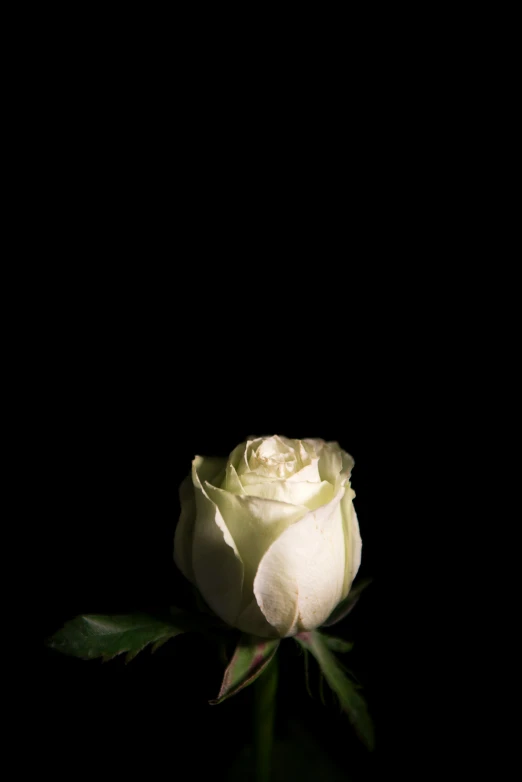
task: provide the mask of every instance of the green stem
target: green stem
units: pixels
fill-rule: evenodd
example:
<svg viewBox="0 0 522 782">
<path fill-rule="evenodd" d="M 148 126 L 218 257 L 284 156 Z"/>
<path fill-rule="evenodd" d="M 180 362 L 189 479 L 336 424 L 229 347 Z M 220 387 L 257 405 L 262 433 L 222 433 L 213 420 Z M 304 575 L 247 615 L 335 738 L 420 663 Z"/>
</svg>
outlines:
<svg viewBox="0 0 522 782">
<path fill-rule="evenodd" d="M 268 782 L 270 778 L 276 704 L 276 699 L 278 679 L 278 662 L 276 654 L 266 669 L 254 684 L 254 728 L 256 775 L 256 782 Z"/>
</svg>

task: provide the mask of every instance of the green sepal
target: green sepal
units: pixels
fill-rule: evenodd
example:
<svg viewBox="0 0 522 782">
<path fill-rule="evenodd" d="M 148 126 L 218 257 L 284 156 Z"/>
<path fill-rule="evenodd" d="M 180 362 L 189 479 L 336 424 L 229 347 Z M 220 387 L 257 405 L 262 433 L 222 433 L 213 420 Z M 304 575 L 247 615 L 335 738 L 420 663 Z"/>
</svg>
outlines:
<svg viewBox="0 0 522 782">
<path fill-rule="evenodd" d="M 321 671 L 330 687 L 338 697 L 342 707 L 348 716 L 356 732 L 368 749 L 372 750 L 374 746 L 374 733 L 373 724 L 369 715 L 365 701 L 360 694 L 356 686 L 346 675 L 337 659 L 328 647 L 325 637 L 315 631 L 298 634 L 295 639 L 302 647 L 313 655 L 318 663 Z"/>
<path fill-rule="evenodd" d="M 334 637 L 321 633 L 321 637 L 322 637 L 325 643 L 331 651 L 341 653 L 347 653 L 353 649 L 354 643 L 346 641 L 340 638 Z"/>
<path fill-rule="evenodd" d="M 369 578 L 361 580 L 356 586 L 352 588 L 346 598 L 339 603 L 327 619 L 323 624 L 324 627 L 330 626 L 342 620 L 354 607 L 358 601 L 364 589 L 372 583 L 373 579 Z"/>
<path fill-rule="evenodd" d="M 80 615 L 69 621 L 46 642 L 49 647 L 62 653 L 84 659 L 102 658 L 105 662 L 123 653 L 127 653 L 126 662 L 131 661 L 147 644 L 153 644 L 153 652 L 171 638 L 194 628 L 194 618 L 188 615 L 178 612 L 171 617 L 159 618 L 143 613 L 138 613 L 119 615 Z"/>
<path fill-rule="evenodd" d="M 209 701 L 210 705 L 217 705 L 238 692 L 255 681 L 268 666 L 276 654 L 280 641 L 279 639 L 264 639 L 243 633 L 231 660 L 225 671 L 221 689 L 216 699 Z"/>
</svg>

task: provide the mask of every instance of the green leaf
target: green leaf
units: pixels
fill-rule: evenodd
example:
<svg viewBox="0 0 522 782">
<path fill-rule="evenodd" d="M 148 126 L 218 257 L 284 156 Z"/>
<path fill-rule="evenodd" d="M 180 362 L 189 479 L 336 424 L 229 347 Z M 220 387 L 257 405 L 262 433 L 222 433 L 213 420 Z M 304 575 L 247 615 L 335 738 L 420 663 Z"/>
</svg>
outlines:
<svg viewBox="0 0 522 782">
<path fill-rule="evenodd" d="M 243 633 L 240 639 L 233 656 L 225 672 L 221 688 L 217 698 L 209 702 L 215 706 L 235 694 L 256 680 L 271 662 L 279 646 L 279 639 L 263 639 Z"/>
<path fill-rule="evenodd" d="M 366 704 L 353 682 L 348 678 L 334 655 L 328 647 L 324 637 L 320 633 L 313 631 L 300 634 L 294 637 L 298 643 L 315 657 L 324 676 L 330 687 L 338 696 L 343 709 L 347 714 L 359 737 L 371 751 L 374 747 L 374 735 L 373 724 L 369 715 Z"/>
<path fill-rule="evenodd" d="M 145 614 L 137 613 L 124 615 L 81 615 L 69 621 L 46 642 L 49 647 L 68 655 L 86 659 L 102 658 L 106 661 L 120 654 L 127 652 L 127 661 L 131 660 L 148 644 L 154 644 L 153 651 L 169 639 L 191 628 L 190 617 L 180 613 L 171 619 L 161 619 Z"/>
<path fill-rule="evenodd" d="M 324 627 L 330 626 L 342 620 L 355 606 L 365 588 L 371 584 L 373 579 L 369 578 L 361 580 L 356 586 L 351 589 L 348 595 L 344 600 L 340 602 L 328 618 L 323 624 Z"/>
<path fill-rule="evenodd" d="M 342 653 L 346 653 L 352 650 L 354 644 L 343 639 L 330 636 L 320 633 L 325 643 L 331 651 Z"/>
</svg>

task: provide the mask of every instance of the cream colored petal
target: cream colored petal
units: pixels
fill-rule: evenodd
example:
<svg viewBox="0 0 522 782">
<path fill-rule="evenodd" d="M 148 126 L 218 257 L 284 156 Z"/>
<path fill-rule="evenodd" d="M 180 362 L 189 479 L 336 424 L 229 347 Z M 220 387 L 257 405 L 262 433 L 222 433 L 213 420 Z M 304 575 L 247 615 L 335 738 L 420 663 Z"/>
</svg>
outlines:
<svg viewBox="0 0 522 782">
<path fill-rule="evenodd" d="M 289 459 L 278 461 L 274 460 L 264 463 L 260 461 L 251 462 L 251 470 L 246 474 L 251 475 L 258 476 L 258 480 L 262 480 L 266 478 L 271 479 L 287 479 L 300 469 L 296 459 Z"/>
<path fill-rule="evenodd" d="M 303 445 L 310 457 L 314 458 L 319 456 L 322 450 L 325 445 L 325 441 L 321 439 L 317 438 L 305 438 L 302 442 Z"/>
<path fill-rule="evenodd" d="M 309 451 L 310 450 L 307 446 L 303 441 L 298 441 L 298 446 L 300 458 L 303 466 L 305 466 L 310 463 L 311 457 Z"/>
<path fill-rule="evenodd" d="M 362 543 L 358 521 L 353 502 L 354 493 L 351 489 L 347 488 L 341 504 L 341 509 L 343 516 L 343 523 L 346 555 L 345 560 L 346 564 L 342 598 L 343 599 L 348 595 L 353 581 L 357 573 L 360 566 L 362 550 Z"/>
<path fill-rule="evenodd" d="M 252 596 L 252 600 L 240 614 L 236 622 L 236 626 L 244 632 L 266 638 L 278 637 L 278 633 L 267 621 L 260 609 L 255 598 Z"/>
<path fill-rule="evenodd" d="M 253 483 L 269 482 L 275 480 L 288 480 L 295 470 L 295 462 L 285 463 L 265 465 L 258 466 L 254 469 L 244 473 L 240 477 L 243 485 L 248 482 Z"/>
<path fill-rule="evenodd" d="M 296 505 L 256 497 L 236 495 L 205 484 L 205 491 L 219 509 L 221 515 L 230 531 L 244 566 L 244 590 L 242 608 L 246 607 L 253 597 L 253 582 L 260 561 L 268 548 L 281 534 L 286 528 L 305 516 L 309 510 L 304 506 Z"/>
<path fill-rule="evenodd" d="M 302 467 L 299 454 L 298 442 L 278 435 L 268 437 L 261 438 L 259 444 L 253 442 L 250 452 L 248 463 L 250 471 L 269 477 L 273 476 L 284 480 Z"/>
<path fill-rule="evenodd" d="M 341 469 L 340 482 L 343 486 L 349 479 L 354 466 L 354 460 L 352 456 L 345 451 L 341 450 L 342 467 Z"/>
<path fill-rule="evenodd" d="M 352 553 L 352 581 L 355 579 L 361 563 L 362 553 L 362 541 L 357 515 L 354 507 L 353 506 L 352 525 L 352 531 L 354 543 Z"/>
<path fill-rule="evenodd" d="M 290 456 L 291 458 L 295 458 L 294 450 L 290 441 L 280 436 L 275 435 L 264 439 L 259 445 L 256 451 L 256 457 L 259 459 L 267 459 L 285 457 Z"/>
<path fill-rule="evenodd" d="M 342 466 L 342 471 L 344 472 L 351 471 L 354 466 L 354 460 L 352 456 L 343 450 L 341 450 Z"/>
<path fill-rule="evenodd" d="M 319 471 L 319 458 L 315 458 L 308 464 L 288 478 L 288 481 L 293 482 L 300 482 L 304 481 L 313 482 L 321 482 L 321 477 Z"/>
<path fill-rule="evenodd" d="M 192 562 L 196 583 L 208 605 L 227 623 L 234 625 L 241 607 L 243 586 L 243 564 L 232 536 L 218 508 L 208 495 L 202 483 L 202 475 L 211 474 L 207 460 L 197 456 L 193 463 L 192 476 L 195 491 L 196 509 L 196 518 L 194 529 Z M 205 488 L 211 485 L 205 482 Z"/>
<path fill-rule="evenodd" d="M 174 540 L 174 561 L 185 577 L 195 585 L 195 578 L 192 565 L 192 550 L 194 526 L 196 511 L 195 494 L 191 474 L 184 479 L 180 486 L 179 493 L 181 509 L 180 517 L 176 528 Z"/>
<path fill-rule="evenodd" d="M 251 471 L 251 463 L 255 463 L 255 452 L 263 438 L 252 439 L 246 441 L 244 452 L 239 464 L 236 469 L 240 477 L 243 473 Z"/>
<path fill-rule="evenodd" d="M 327 480 L 337 488 L 340 482 L 340 475 L 342 468 L 342 458 L 340 449 L 336 443 L 325 443 L 325 444 L 320 454 L 318 467 L 321 480 Z"/>
<path fill-rule="evenodd" d="M 225 488 L 226 484 L 226 471 L 227 470 L 223 469 L 212 479 L 211 484 L 219 488 Z"/>
<path fill-rule="evenodd" d="M 339 504 L 345 492 L 342 487 L 338 494 L 329 504 L 309 513 L 302 519 L 286 529 L 270 547 L 261 561 L 254 582 L 254 591 L 258 604 L 267 620 L 282 636 L 293 635 L 303 630 L 309 630 L 321 625 L 341 599 L 345 572 L 345 551 L 343 527 L 343 518 Z"/>
<path fill-rule="evenodd" d="M 297 505 L 304 505 L 310 510 L 314 510 L 321 506 L 326 504 L 333 499 L 334 490 L 332 485 L 326 481 L 317 483 L 303 482 L 299 483 L 288 481 L 277 480 L 263 483 L 247 483 L 244 487 L 244 493 L 251 496 Z"/>
<path fill-rule="evenodd" d="M 280 452 L 290 454 L 295 451 L 297 441 L 291 439 L 281 435 L 274 435 L 273 438 L 269 438 L 278 444 Z"/>
<path fill-rule="evenodd" d="M 262 483 L 266 482 L 268 483 L 272 481 L 279 480 L 277 475 L 265 475 L 255 472 L 250 471 L 242 474 L 240 478 L 242 485 L 245 486 L 251 483 Z"/>
<path fill-rule="evenodd" d="M 209 457 L 197 456 L 193 462 L 193 466 L 197 459 L 197 471 L 200 482 L 208 481 L 213 485 L 215 480 L 225 469 L 227 464 L 227 458 Z"/>
<path fill-rule="evenodd" d="M 245 492 L 243 486 L 239 477 L 233 464 L 229 462 L 226 469 L 226 475 L 224 483 L 222 487 L 224 489 L 235 494 L 244 494 Z"/>
<path fill-rule="evenodd" d="M 230 454 L 227 461 L 234 466 L 237 472 L 237 470 L 241 461 L 244 456 L 245 450 L 248 443 L 244 442 L 236 446 Z"/>
</svg>

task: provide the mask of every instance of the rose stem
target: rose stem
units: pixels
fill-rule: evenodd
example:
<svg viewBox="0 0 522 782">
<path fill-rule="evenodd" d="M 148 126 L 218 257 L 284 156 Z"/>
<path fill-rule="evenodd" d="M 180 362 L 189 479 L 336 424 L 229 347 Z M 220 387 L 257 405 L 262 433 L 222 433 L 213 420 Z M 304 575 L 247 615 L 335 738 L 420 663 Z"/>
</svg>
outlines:
<svg viewBox="0 0 522 782">
<path fill-rule="evenodd" d="M 263 673 L 254 684 L 254 730 L 255 746 L 256 778 L 257 782 L 268 782 L 270 777 L 276 704 L 276 699 L 278 679 L 278 663 L 276 654 Z"/>
</svg>

